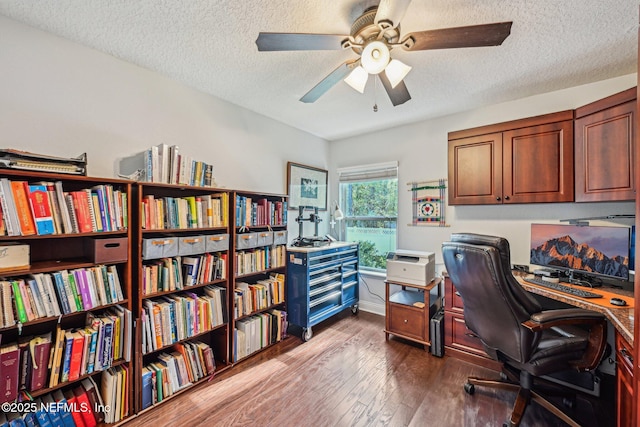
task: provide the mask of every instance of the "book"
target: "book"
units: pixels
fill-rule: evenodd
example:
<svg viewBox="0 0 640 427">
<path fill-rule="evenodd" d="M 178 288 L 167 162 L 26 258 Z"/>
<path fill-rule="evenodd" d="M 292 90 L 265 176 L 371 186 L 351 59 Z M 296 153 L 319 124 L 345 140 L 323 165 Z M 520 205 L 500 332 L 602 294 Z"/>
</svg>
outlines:
<svg viewBox="0 0 640 427">
<path fill-rule="evenodd" d="M 10 179 L 5 178 L 0 178 L 0 206 L 1 204 L 4 218 L 4 222 L 7 230 L 7 235 L 12 236 L 21 236 L 21 232 L 20 223 L 17 210 L 13 196 Z"/>
<path fill-rule="evenodd" d="M 82 385 L 80 385 L 73 388 L 73 392 L 79 405 L 82 410 L 80 411 L 85 427 L 94 427 L 97 425 L 96 418 L 94 414 L 94 410 L 89 399 L 87 392 Z"/>
<path fill-rule="evenodd" d="M 79 233 L 88 233 L 94 231 L 93 224 L 95 223 L 95 219 L 92 220 L 91 214 L 89 197 L 86 191 L 79 190 L 77 191 L 71 191 L 70 194 L 72 198 L 72 203 L 77 221 Z"/>
<path fill-rule="evenodd" d="M 60 373 L 61 369 L 61 364 L 62 356 L 64 349 L 64 333 L 65 331 L 61 329 L 60 325 L 57 325 L 55 335 L 55 340 L 53 353 L 51 358 L 51 363 L 49 381 L 49 388 L 56 386 L 59 382 Z"/>
<path fill-rule="evenodd" d="M 55 195 L 60 211 L 60 215 L 64 233 L 68 234 L 76 232 L 74 228 L 65 193 L 63 189 L 63 185 L 61 181 L 57 181 L 54 183 Z"/>
<path fill-rule="evenodd" d="M 56 232 L 54 219 L 49 199 L 48 191 L 46 186 L 41 184 L 31 184 L 27 187 L 29 191 L 28 195 L 31 211 L 35 224 L 36 231 L 38 235 L 44 235 L 53 234 Z"/>
<path fill-rule="evenodd" d="M 51 422 L 54 427 L 65 426 L 62 416 L 62 412 L 63 408 L 59 408 L 55 403 L 53 396 L 50 394 L 44 394 L 41 399 L 42 403 L 49 409 L 47 413 Z"/>
<path fill-rule="evenodd" d="M 27 390 L 31 381 L 32 367 L 32 360 L 29 348 L 29 342 L 32 338 L 28 336 L 26 337 L 18 337 L 19 359 L 19 381 L 18 388 L 20 391 Z"/>
<path fill-rule="evenodd" d="M 49 369 L 49 361 L 51 346 L 51 333 L 49 333 L 32 338 L 29 342 L 29 351 L 32 361 L 32 369 L 29 390 L 32 392 L 45 387 L 47 376 Z"/>
<path fill-rule="evenodd" d="M 142 371 L 142 409 L 145 409 L 153 404 L 153 384 L 154 376 L 152 370 L 147 366 L 145 366 Z"/>
<path fill-rule="evenodd" d="M 74 309 L 72 310 L 69 302 L 69 298 L 66 293 L 65 284 L 62 276 L 62 272 L 59 271 L 52 273 L 58 298 L 61 304 L 62 311 L 65 315 L 75 311 L 75 301 L 74 304 Z"/>
<path fill-rule="evenodd" d="M 69 364 L 68 381 L 74 381 L 78 379 L 80 375 L 82 358 L 83 358 L 84 348 L 84 341 L 85 337 L 77 330 L 73 330 L 75 331 L 70 332 L 70 336 L 73 341 L 72 344 Z"/>
<path fill-rule="evenodd" d="M 71 361 L 74 338 L 72 330 L 64 330 L 64 351 L 62 356 L 60 372 L 60 383 L 64 383 L 69 381 L 69 373 Z"/>
<path fill-rule="evenodd" d="M 69 409 L 72 408 L 69 404 L 67 400 L 64 396 L 61 390 L 57 390 L 52 393 L 53 400 L 58 403 L 56 407 L 60 409 L 59 413 L 62 422 L 61 427 L 76 427 L 73 417 Z"/>
<path fill-rule="evenodd" d="M 41 427 L 55 427 L 50 416 L 48 411 L 44 408 L 40 399 L 36 399 L 34 402 L 36 405 L 35 416 L 37 420 L 37 425 Z"/>
<path fill-rule="evenodd" d="M 77 398 L 72 390 L 65 390 L 63 394 L 67 402 L 69 408 L 71 408 L 70 412 L 74 423 L 76 427 L 85 427 L 83 416 L 79 410 L 73 410 L 80 407 Z"/>
<path fill-rule="evenodd" d="M 29 320 L 27 316 L 23 299 L 20 289 L 19 281 L 13 280 L 11 283 L 15 304 L 16 311 L 19 323 L 25 323 Z"/>
<path fill-rule="evenodd" d="M 28 183 L 25 181 L 11 181 L 11 187 L 15 204 L 22 236 L 37 234 L 36 233 L 35 223 L 32 215 L 28 197 Z"/>
<path fill-rule="evenodd" d="M 3 279 L 0 283 L 0 293 L 2 300 L 2 323 L 3 327 L 9 327 L 15 325 L 15 316 L 13 306 L 13 295 L 11 282 Z"/>
<path fill-rule="evenodd" d="M 18 396 L 19 376 L 19 362 L 20 352 L 17 343 L 12 343 L 0 347 L 0 403 L 10 402 L 15 400 Z"/>
<path fill-rule="evenodd" d="M 83 379 L 81 383 L 88 396 L 95 420 L 97 424 L 103 423 L 105 419 L 104 409 L 104 404 L 96 384 L 91 376 L 87 378 Z"/>
</svg>

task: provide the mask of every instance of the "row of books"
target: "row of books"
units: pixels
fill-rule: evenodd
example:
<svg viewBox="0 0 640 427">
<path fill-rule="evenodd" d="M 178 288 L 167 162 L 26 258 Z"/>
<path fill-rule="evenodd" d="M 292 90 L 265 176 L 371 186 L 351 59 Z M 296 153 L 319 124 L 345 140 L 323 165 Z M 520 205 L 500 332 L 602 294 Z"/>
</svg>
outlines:
<svg viewBox="0 0 640 427">
<path fill-rule="evenodd" d="M 210 285 L 203 287 L 201 295 L 190 292 L 183 292 L 152 299 L 143 300 L 143 312 L 141 317 L 142 333 L 142 353 L 149 353 L 204 332 L 227 322 L 226 301 L 226 288 Z"/>
<path fill-rule="evenodd" d="M 51 332 L 37 336 L 21 337 L 17 341 L 3 345 L 0 349 L 1 383 L 1 402 L 13 402 L 22 391 L 32 393 L 40 389 L 78 380 L 82 376 L 105 370 L 112 366 L 114 360 L 123 359 L 129 361 L 131 357 L 132 318 L 130 310 L 116 306 L 101 315 L 90 317 L 90 323 L 84 328 L 63 329 L 58 326 L 53 337 Z"/>
<path fill-rule="evenodd" d="M 228 193 L 216 193 L 196 196 L 187 196 L 178 198 L 170 197 L 157 198 L 153 195 L 145 195 L 142 201 L 142 227 L 146 229 L 178 229 L 201 228 L 225 226 L 228 224 Z"/>
<path fill-rule="evenodd" d="M 236 226 L 253 226 L 276 225 L 285 225 L 287 222 L 287 201 L 272 201 L 265 198 L 254 200 L 250 197 L 242 196 L 237 196 L 235 209 L 236 211 Z"/>
<path fill-rule="evenodd" d="M 234 290 L 234 309 L 235 319 L 270 307 L 277 304 L 283 303 L 285 299 L 285 288 L 284 275 L 280 273 L 274 273 L 268 278 L 263 280 L 259 280 L 255 283 L 251 284 L 244 282 L 236 282 Z"/>
<path fill-rule="evenodd" d="M 121 176 L 141 181 L 158 183 L 175 184 L 194 186 L 204 186 L 211 187 L 216 185 L 212 165 L 201 161 L 195 161 L 192 157 L 181 154 L 178 145 L 159 144 L 144 151 L 120 160 L 119 167 Z"/>
<path fill-rule="evenodd" d="M 124 297 L 118 273 L 116 266 L 97 265 L 93 267 L 59 271 L 51 273 L 39 273 L 8 280 L 0 280 L 0 326 L 4 328 L 13 326 L 16 322 L 23 323 L 42 318 L 51 317 L 92 309 L 98 307 L 123 301 Z"/>
<path fill-rule="evenodd" d="M 286 266 L 286 245 L 278 245 L 276 246 L 268 246 L 242 251 L 238 251 L 234 253 L 235 263 L 235 275 L 241 275 L 248 274 L 267 270 L 271 268 L 276 268 Z"/>
<path fill-rule="evenodd" d="M 93 378 L 87 377 L 76 385 L 64 390 L 57 390 L 32 400 L 29 396 L 25 396 L 20 405 L 16 406 L 23 408 L 22 412 L 0 412 L 0 426 L 80 427 L 94 427 L 105 422 L 111 406 L 106 404 L 101 392 Z M 128 410 L 128 401 L 120 406 Z M 125 396 L 129 396 L 125 387 Z"/>
<path fill-rule="evenodd" d="M 162 401 L 178 391 L 214 373 L 215 369 L 215 361 L 213 351 L 210 346 L 201 341 L 187 342 L 174 345 L 172 351 L 159 354 L 156 361 L 145 365 L 142 370 L 142 410 Z"/>
<path fill-rule="evenodd" d="M 128 222 L 128 205 L 126 192 L 114 189 L 112 185 L 98 185 L 91 188 L 65 192 L 61 181 L 51 182 L 42 181 L 30 183 L 26 181 L 12 180 L 0 177 L 0 207 L 2 211 L 0 218 L 0 235 L 16 236 L 62 234 L 114 231 L 126 229 Z"/>
<path fill-rule="evenodd" d="M 237 361 L 254 353 L 267 346 L 280 341 L 286 337 L 287 323 L 287 315 L 286 311 L 273 309 L 265 312 L 236 321 L 236 326 L 234 329 L 234 336 L 233 359 Z"/>
<path fill-rule="evenodd" d="M 196 256 L 179 256 L 154 260 L 143 265 L 143 279 L 142 294 L 146 295 L 164 291 L 168 291 L 181 290 L 194 285 L 211 282 L 215 280 L 226 278 L 227 254 L 209 253 Z"/>
</svg>

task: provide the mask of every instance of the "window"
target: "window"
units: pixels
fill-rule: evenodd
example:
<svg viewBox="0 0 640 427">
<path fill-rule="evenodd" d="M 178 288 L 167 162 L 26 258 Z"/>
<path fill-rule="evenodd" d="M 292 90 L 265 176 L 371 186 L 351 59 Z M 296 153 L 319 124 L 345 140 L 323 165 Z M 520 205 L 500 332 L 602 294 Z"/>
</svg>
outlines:
<svg viewBox="0 0 640 427">
<path fill-rule="evenodd" d="M 356 241 L 360 243 L 360 267 L 365 269 L 382 270 L 386 269 L 386 257 L 388 252 L 392 252 L 396 250 L 397 234 L 398 187 L 397 178 L 397 162 L 388 163 L 338 169 L 339 181 L 339 205 L 344 214 L 344 218 L 340 223 L 341 240 L 350 241 Z"/>
</svg>

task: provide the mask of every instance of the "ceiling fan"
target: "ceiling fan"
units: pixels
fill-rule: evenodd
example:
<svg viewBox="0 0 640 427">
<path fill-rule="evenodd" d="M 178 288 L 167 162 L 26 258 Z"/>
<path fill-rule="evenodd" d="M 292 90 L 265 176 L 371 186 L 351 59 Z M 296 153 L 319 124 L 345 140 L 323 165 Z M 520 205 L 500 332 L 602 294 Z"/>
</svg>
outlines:
<svg viewBox="0 0 640 427">
<path fill-rule="evenodd" d="M 381 0 L 378 6 L 369 7 L 352 23 L 350 35 L 260 32 L 256 42 L 259 51 L 333 50 L 352 49 L 359 57 L 345 62 L 339 66 L 302 97 L 300 101 L 311 104 L 341 80 L 363 93 L 369 74 L 378 75 L 393 105 L 397 106 L 411 99 L 403 79 L 412 68 L 396 59 L 392 59 L 390 53 L 393 48 L 401 48 L 407 51 L 473 47 L 501 45 L 510 33 L 512 22 L 506 22 L 412 32 L 401 36 L 399 24 L 412 0 Z"/>
</svg>

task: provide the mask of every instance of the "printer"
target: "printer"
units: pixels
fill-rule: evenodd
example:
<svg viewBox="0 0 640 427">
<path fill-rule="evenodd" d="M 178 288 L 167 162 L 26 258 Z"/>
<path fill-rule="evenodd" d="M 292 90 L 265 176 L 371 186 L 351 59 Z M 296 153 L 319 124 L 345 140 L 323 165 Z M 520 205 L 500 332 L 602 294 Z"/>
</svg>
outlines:
<svg viewBox="0 0 640 427">
<path fill-rule="evenodd" d="M 397 251 L 388 253 L 386 262 L 387 274 L 387 280 L 390 281 L 425 286 L 435 279 L 435 254 L 431 252 L 424 252 L 405 250 L 395 250 Z"/>
</svg>

